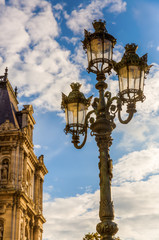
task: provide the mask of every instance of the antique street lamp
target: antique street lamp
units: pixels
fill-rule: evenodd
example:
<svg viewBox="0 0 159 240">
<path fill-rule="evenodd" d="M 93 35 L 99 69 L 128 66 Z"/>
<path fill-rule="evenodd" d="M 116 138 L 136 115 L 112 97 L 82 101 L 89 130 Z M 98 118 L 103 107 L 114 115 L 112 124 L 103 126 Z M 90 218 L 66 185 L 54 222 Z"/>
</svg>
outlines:
<svg viewBox="0 0 159 240">
<path fill-rule="evenodd" d="M 99 93 L 99 98 L 94 98 L 92 105 L 91 102 L 92 97 L 86 99 L 83 94 L 79 91 L 80 85 L 79 83 L 71 83 L 72 91 L 67 97 L 64 93 L 62 96 L 62 109 L 64 109 L 66 116 L 66 124 L 65 133 L 72 133 L 72 142 L 75 147 L 79 149 L 83 147 L 86 141 L 88 128 L 91 128 L 91 135 L 95 137 L 99 150 L 100 190 L 100 200 L 99 215 L 101 222 L 97 224 L 96 230 L 100 235 L 102 240 L 115 240 L 114 236 L 118 230 L 117 224 L 113 222 L 114 216 L 114 209 L 111 197 L 111 188 L 112 170 L 113 166 L 109 154 L 109 149 L 112 143 L 111 133 L 116 126 L 114 120 L 117 112 L 120 123 L 127 124 L 131 120 L 136 110 L 136 102 L 139 101 L 143 102 L 145 98 L 143 93 L 145 76 L 148 74 L 150 68 L 147 64 L 147 54 L 140 58 L 136 53 L 137 45 L 133 44 L 127 44 L 125 48 L 125 52 L 121 61 L 117 63 L 112 60 L 113 52 L 113 48 L 116 42 L 116 39 L 108 33 L 105 27 L 105 23 L 100 20 L 92 22 L 95 32 L 91 33 L 85 30 L 85 38 L 83 42 L 83 47 L 87 54 L 88 60 L 88 72 L 94 72 L 97 76 L 97 82 L 95 86 Z M 110 92 L 104 90 L 108 87 L 106 82 L 105 73 L 110 74 L 111 69 L 114 69 L 117 73 L 119 81 L 119 92 L 116 96 L 112 97 Z M 121 116 L 122 106 L 126 104 L 128 117 L 124 121 Z M 86 112 L 91 103 L 93 109 L 87 113 Z M 83 143 L 80 143 L 80 135 L 84 135 Z"/>
<path fill-rule="evenodd" d="M 96 73 L 101 72 L 105 73 L 110 71 L 112 67 L 112 60 L 113 48 L 116 43 L 116 39 L 108 33 L 105 27 L 105 21 L 104 23 L 100 21 L 101 22 L 94 21 L 93 24 L 95 31 L 94 33 L 91 33 L 86 30 L 85 31 L 85 38 L 83 42 L 84 49 L 86 50 L 88 59 L 88 72 L 92 72 L 98 74 Z"/>
<path fill-rule="evenodd" d="M 71 133 L 73 141 L 77 148 L 78 148 L 79 139 L 79 135 L 84 133 L 87 132 L 86 129 L 85 121 L 86 115 L 87 110 L 90 105 L 91 97 L 87 99 L 85 98 L 84 94 L 79 91 L 81 84 L 77 83 L 72 83 L 71 85 L 72 91 L 69 93 L 68 98 L 63 92 L 62 95 L 62 108 L 64 109 L 66 118 L 66 124 L 65 133 Z M 85 136 L 85 141 L 86 139 L 86 134 Z"/>
</svg>

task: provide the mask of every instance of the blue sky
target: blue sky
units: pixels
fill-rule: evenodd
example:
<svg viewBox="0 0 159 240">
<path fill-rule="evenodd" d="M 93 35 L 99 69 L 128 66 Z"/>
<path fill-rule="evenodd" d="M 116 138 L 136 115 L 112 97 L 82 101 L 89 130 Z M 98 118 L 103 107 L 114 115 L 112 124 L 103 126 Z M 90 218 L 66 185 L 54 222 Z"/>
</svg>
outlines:
<svg viewBox="0 0 159 240">
<path fill-rule="evenodd" d="M 36 155 L 44 154 L 45 162 L 49 172 L 45 178 L 44 189 L 44 212 L 47 222 L 44 226 L 43 239 L 48 240 L 62 239 L 67 240 L 81 240 L 86 233 L 95 231 L 95 227 L 99 220 L 98 215 L 99 189 L 98 150 L 94 138 L 89 136 L 86 144 L 82 150 L 75 149 L 71 143 L 71 137 L 64 134 L 63 130 L 65 126 L 64 116 L 60 108 L 61 102 L 61 92 L 68 94 L 70 90 L 69 84 L 76 81 L 83 84 L 82 91 L 88 96 L 92 95 L 97 96 L 97 92 L 93 86 L 96 82 L 94 74 L 87 74 L 87 62 L 85 54 L 82 48 L 83 32 L 84 28 L 93 31 L 91 23 L 94 19 L 105 19 L 108 32 L 118 40 L 114 51 L 114 60 L 119 61 L 124 51 L 124 46 L 128 43 L 138 43 L 137 53 L 141 56 L 148 52 L 148 64 L 154 64 L 145 83 L 145 91 L 146 99 L 144 103 L 136 105 L 138 112 L 130 123 L 124 126 L 116 120 L 117 126 L 112 135 L 114 140 L 110 151 L 114 166 L 112 187 L 115 210 L 115 220 L 119 226 L 118 236 L 123 240 L 147 240 L 151 239 L 158 240 L 159 232 L 159 160 L 159 64 L 159 2 L 154 0 L 94 0 L 90 1 L 72 0 L 63 1 L 29 0 L 0 0 L 0 71 L 2 76 L 7 65 L 9 69 L 9 79 L 13 87 L 18 86 L 19 109 L 24 104 L 32 104 L 34 108 L 34 117 L 36 121 L 34 133 L 34 147 Z M 113 94 L 117 93 L 118 85 L 116 76 L 114 72 L 108 79 L 109 86 Z"/>
</svg>

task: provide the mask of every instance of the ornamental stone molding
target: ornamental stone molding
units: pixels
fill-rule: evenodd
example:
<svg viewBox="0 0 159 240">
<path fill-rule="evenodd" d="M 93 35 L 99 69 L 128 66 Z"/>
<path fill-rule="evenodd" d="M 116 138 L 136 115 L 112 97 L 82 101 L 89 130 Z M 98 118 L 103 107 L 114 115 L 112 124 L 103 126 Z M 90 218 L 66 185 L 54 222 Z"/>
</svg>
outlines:
<svg viewBox="0 0 159 240">
<path fill-rule="evenodd" d="M 0 125 L 0 131 L 5 131 L 16 130 L 17 128 L 16 129 L 13 123 L 12 123 L 8 120 L 5 121 L 5 122 Z"/>
</svg>

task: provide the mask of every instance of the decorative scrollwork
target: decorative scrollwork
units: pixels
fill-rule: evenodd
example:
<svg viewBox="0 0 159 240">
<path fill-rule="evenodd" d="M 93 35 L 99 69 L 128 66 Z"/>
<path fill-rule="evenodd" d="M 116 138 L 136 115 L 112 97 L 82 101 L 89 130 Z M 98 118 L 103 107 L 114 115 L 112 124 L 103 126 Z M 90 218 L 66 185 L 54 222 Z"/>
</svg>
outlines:
<svg viewBox="0 0 159 240">
<path fill-rule="evenodd" d="M 94 98 L 94 100 L 92 104 L 93 109 L 96 111 L 97 111 L 97 109 L 99 102 L 99 98 L 95 97 L 97 98 Z"/>
<path fill-rule="evenodd" d="M 109 101 L 111 98 L 111 92 L 107 91 L 106 91 L 104 95 L 104 97 L 106 97 Z"/>
</svg>

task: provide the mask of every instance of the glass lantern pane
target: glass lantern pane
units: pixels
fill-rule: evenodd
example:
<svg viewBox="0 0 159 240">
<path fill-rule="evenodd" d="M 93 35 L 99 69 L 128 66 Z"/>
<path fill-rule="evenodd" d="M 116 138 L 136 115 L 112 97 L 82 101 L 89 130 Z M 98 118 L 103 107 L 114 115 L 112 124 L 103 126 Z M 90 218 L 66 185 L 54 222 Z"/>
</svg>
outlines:
<svg viewBox="0 0 159 240">
<path fill-rule="evenodd" d="M 144 70 L 142 70 L 141 73 L 140 88 L 140 90 L 143 91 L 144 89 Z"/>
<path fill-rule="evenodd" d="M 90 44 L 88 44 L 87 47 L 87 53 L 88 65 L 89 63 L 92 59 L 91 58 L 91 51 Z"/>
<path fill-rule="evenodd" d="M 110 65 L 106 62 L 105 62 L 102 67 L 102 70 L 108 68 L 109 66 Z"/>
<path fill-rule="evenodd" d="M 69 103 L 68 106 L 68 121 L 69 123 L 67 124 L 77 124 L 77 103 Z"/>
<path fill-rule="evenodd" d="M 87 108 L 86 107 L 84 104 L 80 103 L 79 102 L 78 113 L 78 123 L 80 124 L 84 124 L 86 113 Z"/>
<path fill-rule="evenodd" d="M 68 119 L 68 112 L 66 107 L 65 109 L 65 113 L 66 125 L 68 125 L 69 124 Z"/>
<path fill-rule="evenodd" d="M 92 60 L 96 60 L 97 59 L 102 58 L 103 53 L 102 48 L 102 40 L 99 38 L 95 39 L 94 38 L 91 42 L 91 46 L 92 56 Z"/>
<path fill-rule="evenodd" d="M 120 92 L 124 90 L 123 89 L 122 78 L 123 77 L 119 76 L 119 86 Z"/>
<path fill-rule="evenodd" d="M 127 67 L 124 67 L 120 69 L 119 72 L 119 82 L 120 92 L 122 92 L 122 91 L 127 89 L 128 87 L 127 81 L 128 83 L 127 78 Z"/>
<path fill-rule="evenodd" d="M 108 40 L 104 40 L 104 59 L 106 59 L 111 60 L 112 58 L 112 43 Z"/>
<path fill-rule="evenodd" d="M 129 89 L 134 89 L 139 90 L 140 84 L 140 70 L 138 66 L 129 66 Z"/>
<path fill-rule="evenodd" d="M 103 68 L 103 63 L 102 62 L 98 62 L 97 64 L 97 68 L 100 72 Z"/>
</svg>

